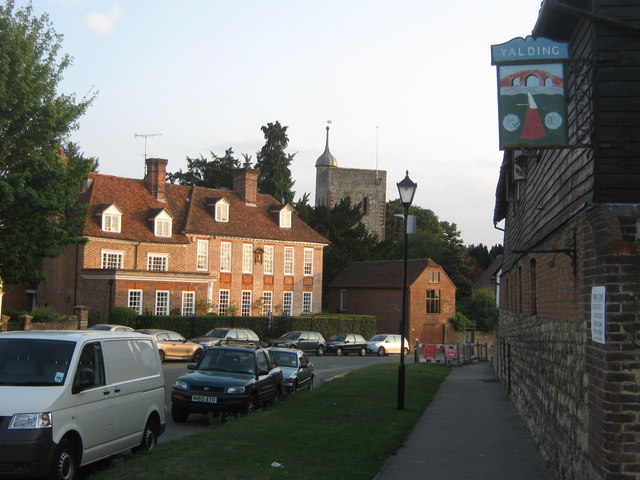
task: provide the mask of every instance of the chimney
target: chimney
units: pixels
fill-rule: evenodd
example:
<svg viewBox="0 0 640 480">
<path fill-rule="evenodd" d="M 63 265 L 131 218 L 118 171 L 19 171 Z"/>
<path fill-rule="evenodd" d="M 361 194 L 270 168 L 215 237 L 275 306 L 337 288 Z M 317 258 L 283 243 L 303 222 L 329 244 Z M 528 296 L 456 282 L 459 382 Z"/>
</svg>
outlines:
<svg viewBox="0 0 640 480">
<path fill-rule="evenodd" d="M 147 170 L 143 182 L 153 196 L 157 198 L 158 201 L 165 202 L 166 200 L 165 194 L 166 172 L 166 168 L 168 161 L 167 159 L 153 158 L 146 159 Z"/>
<path fill-rule="evenodd" d="M 247 205 L 256 206 L 257 204 L 258 182 L 259 170 L 247 168 L 234 170 L 233 175 L 233 190 L 238 193 L 240 197 Z"/>
</svg>

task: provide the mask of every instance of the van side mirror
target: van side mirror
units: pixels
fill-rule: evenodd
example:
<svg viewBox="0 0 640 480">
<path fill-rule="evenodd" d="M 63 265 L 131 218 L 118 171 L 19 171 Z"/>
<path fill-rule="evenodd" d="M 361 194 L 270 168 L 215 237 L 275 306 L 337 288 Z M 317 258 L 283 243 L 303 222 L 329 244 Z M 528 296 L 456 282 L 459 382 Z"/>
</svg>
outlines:
<svg viewBox="0 0 640 480">
<path fill-rule="evenodd" d="M 95 372 L 90 368 L 81 368 L 78 373 L 78 375 L 75 380 L 72 390 L 72 393 L 77 393 L 95 384 Z"/>
</svg>

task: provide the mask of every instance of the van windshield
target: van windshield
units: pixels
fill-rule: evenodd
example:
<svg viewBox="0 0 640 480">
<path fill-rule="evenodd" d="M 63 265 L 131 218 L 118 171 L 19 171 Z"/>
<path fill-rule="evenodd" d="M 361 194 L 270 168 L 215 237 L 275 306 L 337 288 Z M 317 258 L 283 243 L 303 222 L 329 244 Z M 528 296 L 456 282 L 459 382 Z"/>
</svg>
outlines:
<svg viewBox="0 0 640 480">
<path fill-rule="evenodd" d="M 76 342 L 53 340 L 7 338 L 0 338 L 0 385 L 7 386 L 59 386 L 63 384 L 66 378 Z"/>
</svg>

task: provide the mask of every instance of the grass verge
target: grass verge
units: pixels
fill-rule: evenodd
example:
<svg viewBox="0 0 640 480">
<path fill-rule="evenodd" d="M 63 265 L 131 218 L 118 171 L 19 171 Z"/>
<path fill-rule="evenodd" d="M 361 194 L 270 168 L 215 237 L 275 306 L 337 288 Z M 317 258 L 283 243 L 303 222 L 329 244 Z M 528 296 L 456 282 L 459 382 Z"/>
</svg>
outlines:
<svg viewBox="0 0 640 480">
<path fill-rule="evenodd" d="M 444 366 L 406 363 L 405 410 L 397 411 L 397 364 L 375 365 L 354 371 L 310 392 L 300 392 L 275 407 L 262 409 L 252 415 L 238 418 L 223 424 L 215 424 L 207 431 L 160 445 L 152 451 L 138 455 L 109 469 L 91 476 L 91 480 L 108 479 L 176 479 L 183 480 L 209 478 L 219 480 L 262 479 L 330 479 L 369 480 L 377 474 L 387 460 L 402 444 L 450 369 Z M 271 466 L 275 461 L 280 467 Z"/>
</svg>

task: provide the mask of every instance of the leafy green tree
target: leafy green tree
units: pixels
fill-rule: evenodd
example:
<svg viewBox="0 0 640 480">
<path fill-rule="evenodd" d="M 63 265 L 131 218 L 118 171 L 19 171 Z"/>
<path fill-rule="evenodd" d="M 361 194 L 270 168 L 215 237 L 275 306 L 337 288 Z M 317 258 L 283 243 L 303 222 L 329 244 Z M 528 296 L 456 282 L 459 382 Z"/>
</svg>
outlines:
<svg viewBox="0 0 640 480">
<path fill-rule="evenodd" d="M 222 157 L 218 156 L 214 152 L 210 152 L 212 159 L 208 160 L 202 155 L 198 158 L 193 158 L 187 157 L 187 168 L 184 173 L 181 168 L 178 172 L 172 173 L 168 173 L 167 177 L 170 182 L 175 183 L 212 188 L 233 188 L 233 171 L 241 167 L 240 161 L 234 157 L 233 149 L 230 146 Z M 250 163 L 250 159 L 245 156 L 245 164 Z"/>
<path fill-rule="evenodd" d="M 76 203 L 83 179 L 96 164 L 72 152 L 65 163 L 61 158 L 59 148 L 71 131 L 77 128 L 77 121 L 91 103 L 95 94 L 76 102 L 75 95 L 59 94 L 57 89 L 64 70 L 72 63 L 68 55 L 59 55 L 62 37 L 54 31 L 46 15 L 34 18 L 31 5 L 16 10 L 13 1 L 8 0 L 0 10 L 0 277 L 5 284 L 32 284 L 43 278 L 39 269 L 40 259 L 59 256 L 62 246 L 80 242 L 83 222 Z"/>
<path fill-rule="evenodd" d="M 257 160 L 255 168 L 260 170 L 258 182 L 259 191 L 264 194 L 268 194 L 285 204 L 292 204 L 295 193 L 292 189 L 295 182 L 291 178 L 290 165 L 295 155 L 285 153 L 289 140 L 287 134 L 288 126 L 283 126 L 277 121 L 274 123 L 269 123 L 261 128 L 266 141 L 264 145 L 257 154 Z"/>
<path fill-rule="evenodd" d="M 461 239 L 455 223 L 440 221 L 433 211 L 413 205 L 409 209 L 409 214 L 416 216 L 416 233 L 409 236 L 408 253 L 408 258 L 430 258 L 435 262 L 442 266 L 457 288 L 458 299 L 468 297 L 471 293 L 471 283 L 467 276 L 471 269 L 468 255 Z M 403 215 L 404 209 L 399 199 L 387 202 L 387 213 L 386 236 L 391 243 L 389 259 L 403 259 L 403 234 L 404 222 Z"/>
<path fill-rule="evenodd" d="M 497 322 L 498 316 L 498 309 L 496 305 L 496 297 L 495 292 L 491 289 L 485 289 L 475 292 L 459 304 L 459 308 L 475 325 L 476 329 L 489 332 L 493 331 Z"/>
<path fill-rule="evenodd" d="M 464 331 L 468 329 L 473 329 L 475 326 L 473 321 L 468 318 L 461 311 L 457 311 L 455 315 L 450 320 L 454 327 L 455 331 Z"/>
<path fill-rule="evenodd" d="M 294 206 L 296 212 L 300 218 L 331 242 L 324 252 L 323 281 L 323 292 L 328 293 L 328 286 L 337 276 L 345 268 L 353 262 L 380 259 L 385 256 L 387 243 L 379 243 L 377 236 L 369 234 L 362 222 L 363 214 L 358 206 L 350 206 L 348 200 L 344 199 L 333 207 L 322 205 L 311 207 L 308 202 L 309 194 L 305 194 Z"/>
</svg>

